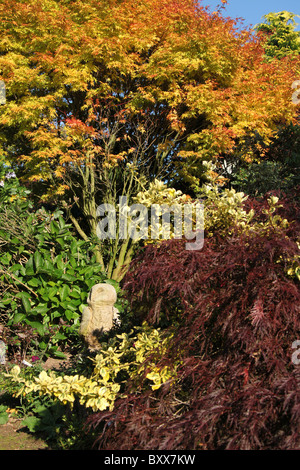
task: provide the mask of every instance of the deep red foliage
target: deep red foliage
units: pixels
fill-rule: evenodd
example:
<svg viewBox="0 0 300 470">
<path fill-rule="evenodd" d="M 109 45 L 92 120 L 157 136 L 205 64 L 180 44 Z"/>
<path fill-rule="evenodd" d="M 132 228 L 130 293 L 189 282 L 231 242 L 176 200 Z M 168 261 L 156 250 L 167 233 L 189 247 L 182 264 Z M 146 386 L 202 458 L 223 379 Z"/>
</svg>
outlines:
<svg viewBox="0 0 300 470">
<path fill-rule="evenodd" d="M 178 382 L 172 386 L 166 384 L 156 392 L 132 393 L 117 402 L 113 411 L 95 414 L 89 422 L 93 427 L 107 422 L 99 439 L 100 449 L 171 449 L 175 450 L 208 449 L 300 449 L 300 366 L 292 362 L 292 343 L 300 337 L 300 298 L 299 281 L 287 275 L 286 270 L 294 256 L 300 254 L 296 243 L 298 208 L 294 207 L 290 214 L 296 223 L 281 234 L 275 231 L 263 236 L 256 233 L 224 239 L 217 236 L 206 240 L 202 251 L 186 251 L 184 241 L 168 241 L 158 246 L 148 246 L 133 263 L 124 283 L 124 287 L 138 316 L 153 323 L 170 319 L 166 330 L 175 328 L 174 340 L 166 356 L 161 358 L 162 364 L 180 357 L 181 363 L 178 373 Z"/>
</svg>

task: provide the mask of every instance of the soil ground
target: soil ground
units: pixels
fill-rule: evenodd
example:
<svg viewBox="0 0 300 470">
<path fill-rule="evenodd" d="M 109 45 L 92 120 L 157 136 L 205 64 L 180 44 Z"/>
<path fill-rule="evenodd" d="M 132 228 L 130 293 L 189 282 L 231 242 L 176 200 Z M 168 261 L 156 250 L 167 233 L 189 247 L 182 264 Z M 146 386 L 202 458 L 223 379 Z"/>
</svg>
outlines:
<svg viewBox="0 0 300 470">
<path fill-rule="evenodd" d="M 38 439 L 34 436 L 27 432 L 25 428 L 21 424 L 21 420 L 15 419 L 10 417 L 9 421 L 4 425 L 0 425 L 0 451 L 5 450 L 44 450 L 48 449 L 47 443 L 40 439 Z"/>
</svg>

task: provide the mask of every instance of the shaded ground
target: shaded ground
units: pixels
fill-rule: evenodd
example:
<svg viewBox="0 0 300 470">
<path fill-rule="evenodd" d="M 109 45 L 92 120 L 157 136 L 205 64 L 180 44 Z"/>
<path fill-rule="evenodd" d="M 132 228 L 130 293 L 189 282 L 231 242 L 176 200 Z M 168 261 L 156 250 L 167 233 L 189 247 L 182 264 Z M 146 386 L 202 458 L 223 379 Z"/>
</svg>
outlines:
<svg viewBox="0 0 300 470">
<path fill-rule="evenodd" d="M 21 424 L 22 419 L 18 419 L 10 418 L 8 422 L 4 425 L 0 425 L 0 451 L 3 450 L 44 450 L 49 449 L 47 443 L 40 439 L 38 439 L 34 436 L 27 432 L 25 428 Z"/>
</svg>

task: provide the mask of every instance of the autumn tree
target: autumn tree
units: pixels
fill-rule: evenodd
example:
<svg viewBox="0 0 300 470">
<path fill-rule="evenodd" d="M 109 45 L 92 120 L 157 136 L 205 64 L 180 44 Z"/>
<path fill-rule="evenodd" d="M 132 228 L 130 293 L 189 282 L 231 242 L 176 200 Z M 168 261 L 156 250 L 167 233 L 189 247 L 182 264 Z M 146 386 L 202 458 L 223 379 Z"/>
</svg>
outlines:
<svg viewBox="0 0 300 470">
<path fill-rule="evenodd" d="M 234 164 L 230 168 L 231 172 L 228 176 L 232 185 L 248 194 L 261 195 L 271 190 L 293 191 L 299 182 L 299 168 L 300 164 L 299 141 L 300 129 L 299 118 L 293 123 L 279 122 L 277 132 L 273 135 L 271 142 L 265 143 L 259 134 L 248 141 L 248 147 L 257 149 L 253 158 L 249 158 L 242 160 L 234 159 Z M 275 12 L 263 16 L 263 22 L 256 25 L 255 29 L 262 39 L 265 53 L 265 62 L 278 61 L 283 62 L 292 58 L 298 61 L 297 78 L 291 85 L 292 100 L 295 105 L 299 104 L 300 70 L 299 62 L 300 54 L 300 33 L 296 29 L 296 20 L 299 16 L 287 11 Z"/>
<path fill-rule="evenodd" d="M 62 205 L 82 238 L 96 237 L 97 207 L 101 202 L 117 206 L 120 196 L 126 195 L 129 203 L 136 194 L 147 189 L 150 182 L 159 179 L 195 196 L 203 181 L 214 176 L 213 165 L 226 155 L 233 154 L 237 145 L 243 145 L 257 133 L 266 145 L 279 124 L 293 122 L 296 108 L 291 99 L 291 84 L 296 78 L 297 60 L 290 58 L 265 63 L 263 42 L 255 33 L 237 28 L 235 20 L 221 17 L 220 12 L 211 13 L 195 0 L 84 0 L 15 0 L 2 0 L 0 7 L 0 77 L 6 85 L 6 104 L 0 107 L 0 145 L 4 155 L 24 182 L 31 185 L 42 200 Z M 120 267 L 129 262 L 136 245 L 129 237 L 123 240 L 99 240 L 97 259 L 112 278 L 121 279 Z"/>
</svg>

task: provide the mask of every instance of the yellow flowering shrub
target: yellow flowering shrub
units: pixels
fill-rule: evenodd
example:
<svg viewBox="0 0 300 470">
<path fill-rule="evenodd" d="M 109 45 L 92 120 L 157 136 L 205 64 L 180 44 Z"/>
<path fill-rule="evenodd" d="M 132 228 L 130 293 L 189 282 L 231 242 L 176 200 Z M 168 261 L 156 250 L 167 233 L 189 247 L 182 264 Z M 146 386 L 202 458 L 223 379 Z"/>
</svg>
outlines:
<svg viewBox="0 0 300 470">
<path fill-rule="evenodd" d="M 72 405 L 77 397 L 80 404 L 95 411 L 108 409 L 112 410 L 117 397 L 122 395 L 122 383 L 129 379 L 139 379 L 139 383 L 146 379 L 145 387 L 150 383 L 153 390 L 158 389 L 165 382 L 176 377 L 176 365 L 171 369 L 165 366 L 159 369 L 154 358 L 161 357 L 166 350 L 170 337 L 164 337 L 159 329 L 154 329 L 143 323 L 143 327 L 137 327 L 128 334 L 123 333 L 102 344 L 103 348 L 95 358 L 90 358 L 94 366 L 92 377 L 86 377 L 82 375 L 59 375 L 52 371 L 48 372 L 43 371 L 31 381 L 22 378 L 20 366 L 14 366 L 8 376 L 21 385 L 18 395 L 26 395 L 33 392 L 50 395 L 63 403 Z M 146 373 L 145 367 L 152 372 Z"/>
</svg>

